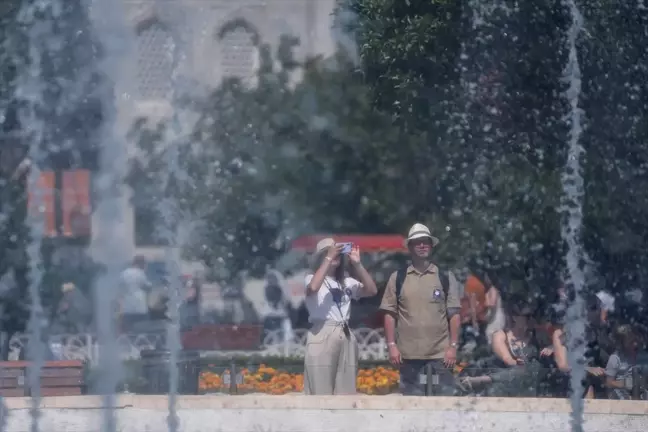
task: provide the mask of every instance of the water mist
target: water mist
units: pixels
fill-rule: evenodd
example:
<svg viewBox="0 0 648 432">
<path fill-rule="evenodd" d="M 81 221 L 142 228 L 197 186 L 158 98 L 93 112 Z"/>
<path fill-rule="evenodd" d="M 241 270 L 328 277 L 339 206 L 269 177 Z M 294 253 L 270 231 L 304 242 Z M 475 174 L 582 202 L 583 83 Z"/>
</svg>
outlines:
<svg viewBox="0 0 648 432">
<path fill-rule="evenodd" d="M 30 194 L 29 211 L 27 223 L 30 229 L 30 241 L 27 247 L 27 254 L 29 262 L 29 279 L 30 317 L 28 325 L 29 336 L 27 350 L 28 367 L 27 382 L 31 396 L 30 427 L 31 432 L 39 432 L 41 393 L 40 385 L 41 373 L 45 358 L 45 351 L 43 330 L 46 326 L 46 315 L 41 301 L 40 290 L 43 277 L 43 266 L 41 254 L 42 241 L 45 236 L 45 218 L 43 202 L 43 191 L 39 183 L 41 176 L 41 167 L 47 156 L 46 130 L 49 126 L 43 116 L 46 106 L 45 98 L 47 83 L 43 78 L 43 59 L 57 50 L 62 42 L 60 36 L 56 34 L 53 23 L 61 13 L 62 5 L 59 1 L 45 2 L 38 1 L 24 3 L 18 15 L 18 21 L 26 33 L 20 35 L 27 46 L 26 52 L 18 61 L 20 68 L 16 90 L 16 99 L 22 102 L 19 114 L 20 123 L 25 127 L 23 138 L 29 143 L 28 160 L 31 161 L 27 185 Z M 22 41 L 13 40 L 9 43 L 17 44 Z"/>
<path fill-rule="evenodd" d="M 126 173 L 128 158 L 125 131 L 120 128 L 117 119 L 116 104 L 128 95 L 116 95 L 113 90 L 120 81 L 135 37 L 134 31 L 126 25 L 125 19 L 126 15 L 121 0 L 93 0 L 90 7 L 97 36 L 103 50 L 101 61 L 98 65 L 98 71 L 102 72 L 104 85 L 102 96 L 102 105 L 104 116 L 101 134 L 100 170 L 97 183 L 99 201 L 95 211 L 95 222 L 92 229 L 97 231 L 94 241 L 101 249 L 101 262 L 105 270 L 95 283 L 95 310 L 99 347 L 99 360 L 98 389 L 102 396 L 104 408 L 101 430 L 105 432 L 113 432 L 117 430 L 115 411 L 115 394 L 122 371 L 118 350 L 115 323 L 115 314 L 117 306 L 117 291 L 120 284 L 120 273 L 124 264 L 123 258 L 132 252 L 126 247 L 129 243 L 124 230 L 124 222 L 122 218 L 128 203 L 125 197 L 123 181 Z"/>
<path fill-rule="evenodd" d="M 582 30 L 583 20 L 575 0 L 566 0 L 572 21 L 567 34 L 566 45 L 568 56 L 564 76 L 568 86 L 565 96 L 569 104 L 569 112 L 566 119 L 570 128 L 565 170 L 562 176 L 563 194 L 563 204 L 562 209 L 567 218 L 562 227 L 562 236 L 567 245 L 567 253 L 566 257 L 568 274 L 567 285 L 573 288 L 574 293 L 573 300 L 567 310 L 566 332 L 567 336 L 568 358 L 571 371 L 571 379 L 572 432 L 583 432 L 583 412 L 584 406 L 582 381 L 586 374 L 584 362 L 586 322 L 583 293 L 585 277 L 582 265 L 586 258 L 580 238 L 583 222 L 583 208 L 584 180 L 582 175 L 581 160 L 585 151 L 579 142 L 582 132 L 582 110 L 578 107 L 581 91 L 581 73 L 578 59 L 577 38 Z"/>
</svg>

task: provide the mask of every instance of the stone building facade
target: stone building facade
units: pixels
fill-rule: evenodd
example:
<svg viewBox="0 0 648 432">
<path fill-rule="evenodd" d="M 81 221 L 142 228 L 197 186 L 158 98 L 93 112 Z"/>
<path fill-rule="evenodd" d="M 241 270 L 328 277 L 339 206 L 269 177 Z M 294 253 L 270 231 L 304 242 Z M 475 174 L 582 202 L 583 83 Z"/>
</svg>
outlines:
<svg viewBox="0 0 648 432">
<path fill-rule="evenodd" d="M 134 119 L 140 116 L 162 118 L 170 114 L 174 72 L 194 88 L 213 89 L 227 76 L 237 76 L 245 80 L 253 78 L 258 61 L 257 42 L 276 48 L 282 35 L 291 35 L 299 38 L 300 44 L 295 53 L 298 58 L 319 54 L 328 55 L 334 52 L 336 45 L 333 14 L 337 0 L 123 0 L 127 28 L 134 32 L 134 44 L 129 51 L 131 58 L 125 60 L 121 80 L 117 85 L 118 124 L 126 130 L 131 127 Z M 124 232 L 119 234 L 131 251 L 135 254 L 133 209 L 126 198 L 123 204 Z M 100 255 L 101 245 L 96 244 L 95 227 L 101 230 L 100 221 L 93 219 L 93 255 Z M 181 63 L 170 54 L 175 49 L 180 49 L 182 59 Z M 133 143 L 128 143 L 130 154 L 134 151 Z M 235 25 L 244 22 L 245 26 Z"/>
</svg>

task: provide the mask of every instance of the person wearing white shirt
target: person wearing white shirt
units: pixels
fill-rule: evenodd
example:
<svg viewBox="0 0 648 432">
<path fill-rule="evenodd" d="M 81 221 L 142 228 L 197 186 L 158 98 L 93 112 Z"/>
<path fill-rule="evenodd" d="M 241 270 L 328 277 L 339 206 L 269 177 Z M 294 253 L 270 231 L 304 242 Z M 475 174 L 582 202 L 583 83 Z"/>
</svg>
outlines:
<svg viewBox="0 0 648 432">
<path fill-rule="evenodd" d="M 615 299 L 613 295 L 606 291 L 602 290 L 597 292 L 596 296 L 600 303 L 601 308 L 600 309 L 600 318 L 602 322 L 607 323 L 609 314 L 614 312 L 615 308 Z"/>
<path fill-rule="evenodd" d="M 338 244 L 330 237 L 318 242 L 313 259 L 313 274 L 306 275 L 305 282 L 306 296 L 305 303 L 311 325 L 307 337 L 305 361 L 304 390 L 307 395 L 355 394 L 358 356 L 357 342 L 348 325 L 351 300 L 376 295 L 377 291 L 376 284 L 361 263 L 359 247 L 354 246 L 348 254 L 349 270 L 357 279 L 346 276 L 345 259 L 347 255 L 342 253 L 344 246 Z"/>
<path fill-rule="evenodd" d="M 121 273 L 121 294 L 119 300 L 122 330 L 127 332 L 133 330 L 140 322 L 148 320 L 148 295 L 152 290 L 152 285 L 145 272 L 146 264 L 146 259 L 142 256 L 136 256 L 130 266 Z"/>
</svg>

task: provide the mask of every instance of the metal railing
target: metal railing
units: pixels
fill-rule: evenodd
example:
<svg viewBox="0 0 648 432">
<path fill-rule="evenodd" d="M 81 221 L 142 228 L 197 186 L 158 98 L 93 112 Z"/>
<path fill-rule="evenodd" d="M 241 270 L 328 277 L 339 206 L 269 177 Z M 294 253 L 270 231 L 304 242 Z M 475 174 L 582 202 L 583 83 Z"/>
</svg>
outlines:
<svg viewBox="0 0 648 432">
<path fill-rule="evenodd" d="M 489 368 L 474 368 L 459 366 L 450 369 L 436 368 L 431 364 L 421 367 L 413 377 L 409 376 L 403 384 L 399 370 L 384 362 L 373 362 L 361 361 L 356 376 L 356 389 L 358 393 L 372 395 L 398 394 L 405 388 L 419 395 L 432 396 L 443 395 L 497 397 L 566 397 L 569 391 L 569 377 L 553 369 L 541 367 Z M 303 362 L 280 361 L 275 364 L 265 364 L 223 359 L 221 362 L 208 364 L 196 359 L 183 359 L 179 364 L 179 391 L 191 394 L 223 394 L 234 395 L 259 393 L 279 395 L 303 393 L 305 383 L 309 378 L 305 376 Z M 167 359 L 158 363 L 147 361 L 133 374 L 140 377 L 139 387 L 131 386 L 130 391 L 152 394 L 164 394 L 168 389 Z M 622 390 L 607 388 L 603 376 L 593 381 L 597 388 L 596 398 L 614 398 L 648 400 L 648 375 L 638 367 L 633 377 Z M 329 369 L 322 364 L 318 367 Z"/>
<path fill-rule="evenodd" d="M 250 351 L 211 353 L 216 356 L 220 355 L 241 357 L 248 356 L 277 357 L 303 357 L 305 353 L 307 330 L 303 329 L 293 330 L 291 337 L 287 341 L 281 331 L 267 332 L 261 343 L 260 350 Z M 49 347 L 55 359 L 76 360 L 83 360 L 93 364 L 97 363 L 98 352 L 97 335 L 87 333 L 73 334 L 51 335 L 49 339 Z M 151 350 L 165 346 L 165 332 L 155 333 L 123 334 L 118 336 L 117 342 L 120 352 L 120 356 L 123 360 L 140 358 L 141 351 Z M 354 330 L 354 334 L 358 342 L 359 358 L 367 360 L 387 360 L 387 350 L 382 331 L 364 328 Z M 18 334 L 13 336 L 10 342 L 9 355 L 9 360 L 18 360 L 27 347 L 28 335 Z"/>
<path fill-rule="evenodd" d="M 182 374 L 201 377 L 206 373 L 215 378 L 213 368 L 220 369 L 218 381 L 225 384 L 227 391 L 235 394 L 250 390 L 243 376 L 238 376 L 241 370 L 251 371 L 261 366 L 249 362 L 258 362 L 260 357 L 268 358 L 267 363 L 274 362 L 277 358 L 285 367 L 287 358 L 292 361 L 286 372 L 295 376 L 303 366 L 303 361 L 298 359 L 304 357 L 307 330 L 295 330 L 289 340 L 284 340 L 282 332 L 278 331 L 266 333 L 259 351 L 213 351 L 206 354 L 219 365 L 212 367 L 198 356 L 190 353 L 181 353 L 182 362 L 181 366 Z M 83 360 L 91 366 L 97 363 L 99 351 L 96 336 L 92 334 L 52 335 L 48 341 L 53 360 Z M 159 370 L 154 364 L 159 360 L 142 359 L 142 353 L 155 351 L 165 347 L 165 334 L 161 333 L 121 334 L 117 340 L 121 358 L 125 361 L 135 361 L 150 366 L 150 370 Z M 363 364 L 371 363 L 387 370 L 391 367 L 386 364 L 387 352 L 382 331 L 370 329 L 356 329 L 354 334 L 358 342 L 359 358 Z M 471 376 L 473 372 L 479 372 L 484 376 L 489 376 L 488 370 L 482 368 L 473 370 L 469 368 L 459 372 L 453 371 L 457 378 L 457 390 L 466 393 L 479 392 L 480 382 L 473 383 L 471 379 L 462 379 Z M 632 380 L 631 396 L 635 399 L 646 399 L 648 373 L 636 366 Z M 26 347 L 29 338 L 25 335 L 15 335 L 10 342 L 10 360 L 19 360 Z M 426 394 L 434 394 L 438 392 L 439 378 L 433 371 L 429 371 L 421 381 L 425 383 Z M 163 380 L 151 388 L 164 389 L 163 378 L 158 378 Z M 372 390 L 380 394 L 385 388 Z M 358 390 L 363 391 L 361 385 Z M 196 387 L 190 384 L 189 388 Z M 191 357 L 190 362 L 186 357 Z"/>
</svg>

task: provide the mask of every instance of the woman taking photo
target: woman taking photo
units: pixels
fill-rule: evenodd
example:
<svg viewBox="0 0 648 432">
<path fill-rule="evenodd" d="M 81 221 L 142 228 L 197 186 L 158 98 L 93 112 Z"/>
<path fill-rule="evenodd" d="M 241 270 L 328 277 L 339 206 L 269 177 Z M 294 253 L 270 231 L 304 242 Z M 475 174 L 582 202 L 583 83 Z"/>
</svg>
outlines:
<svg viewBox="0 0 648 432">
<path fill-rule="evenodd" d="M 360 261 L 360 250 L 354 245 L 348 253 L 343 253 L 345 245 L 336 244 L 331 237 L 317 243 L 312 269 L 314 273 L 306 276 L 305 281 L 306 296 L 305 303 L 309 316 L 311 327 L 308 332 L 305 358 L 304 391 L 308 395 L 356 394 L 357 359 L 357 342 L 348 325 L 351 300 L 375 295 L 377 291 L 376 285 Z M 347 277 L 347 270 L 351 274 L 356 278 Z M 350 264 L 347 269 L 347 257 Z"/>
</svg>

